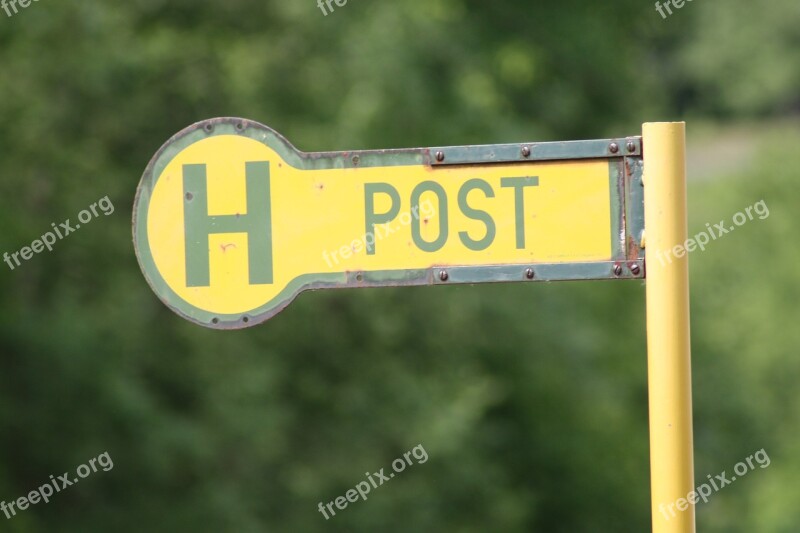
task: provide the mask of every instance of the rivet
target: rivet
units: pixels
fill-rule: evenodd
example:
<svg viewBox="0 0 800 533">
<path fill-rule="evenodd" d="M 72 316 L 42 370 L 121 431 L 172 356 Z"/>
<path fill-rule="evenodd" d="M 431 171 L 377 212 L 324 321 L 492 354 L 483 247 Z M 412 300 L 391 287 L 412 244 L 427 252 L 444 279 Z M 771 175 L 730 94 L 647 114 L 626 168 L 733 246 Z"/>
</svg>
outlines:
<svg viewBox="0 0 800 533">
<path fill-rule="evenodd" d="M 214 128 L 213 124 L 211 123 L 206 123 L 204 126 L 204 130 L 208 133 L 212 133 Z"/>
<path fill-rule="evenodd" d="M 440 162 L 444 161 L 445 157 L 444 153 L 441 151 L 437 151 L 435 157 L 438 162 Z"/>
<path fill-rule="evenodd" d="M 610 153 L 615 154 L 619 152 L 619 145 L 615 142 L 614 142 L 609 145 L 609 149 Z"/>
<path fill-rule="evenodd" d="M 442 270 L 441 272 L 440 270 L 439 276 L 440 280 L 444 282 L 448 280 L 449 279 L 449 275 L 446 270 Z"/>
<path fill-rule="evenodd" d="M 524 146 L 521 151 L 522 156 L 526 158 L 527 158 L 531 155 L 531 151 L 530 147 L 526 146 Z"/>
<path fill-rule="evenodd" d="M 525 275 L 527 279 L 534 279 L 535 275 L 534 271 L 532 268 L 528 268 L 525 272 Z"/>
<path fill-rule="evenodd" d="M 357 154 L 352 157 L 352 161 L 354 165 L 358 165 L 360 162 L 360 158 Z"/>
</svg>

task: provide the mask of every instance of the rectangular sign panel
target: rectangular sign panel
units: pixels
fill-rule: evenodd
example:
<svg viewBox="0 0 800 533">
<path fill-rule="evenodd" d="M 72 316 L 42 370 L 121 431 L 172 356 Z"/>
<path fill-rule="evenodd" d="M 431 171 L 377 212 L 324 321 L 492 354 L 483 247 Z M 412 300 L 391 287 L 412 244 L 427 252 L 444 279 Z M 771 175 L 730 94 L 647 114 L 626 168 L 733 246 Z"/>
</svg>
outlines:
<svg viewBox="0 0 800 533">
<path fill-rule="evenodd" d="M 613 140 L 328 153 L 301 153 L 267 126 L 239 119 L 214 119 L 188 128 L 171 139 L 153 159 L 140 184 L 133 216 L 136 251 L 147 280 L 165 303 L 182 316 L 209 327 L 245 327 L 272 317 L 304 289 L 345 287 L 552 280 L 633 278 L 644 277 L 642 256 L 643 218 L 641 182 L 641 140 L 637 137 Z"/>
</svg>

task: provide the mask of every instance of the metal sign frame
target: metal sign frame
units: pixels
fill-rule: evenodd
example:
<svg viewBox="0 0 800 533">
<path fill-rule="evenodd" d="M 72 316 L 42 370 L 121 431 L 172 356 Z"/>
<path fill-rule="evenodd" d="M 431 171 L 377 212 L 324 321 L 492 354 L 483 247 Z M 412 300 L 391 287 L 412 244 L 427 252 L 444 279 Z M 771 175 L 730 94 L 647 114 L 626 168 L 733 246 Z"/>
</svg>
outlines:
<svg viewBox="0 0 800 533">
<path fill-rule="evenodd" d="M 488 283 L 618 279 L 641 279 L 645 278 L 644 253 L 641 243 L 644 229 L 642 141 L 640 136 L 615 139 L 554 142 L 307 153 L 298 150 L 275 130 L 253 121 L 237 118 L 218 118 L 197 123 L 176 134 L 156 154 L 146 169 L 138 189 L 134 206 L 133 235 L 137 256 L 148 283 L 165 304 L 184 318 L 201 325 L 218 329 L 234 329 L 256 325 L 276 315 L 303 291 L 323 289 Z M 464 167 L 466 173 L 471 168 L 499 164 L 528 164 L 542 162 L 590 160 L 606 160 L 608 165 L 612 231 L 610 261 L 570 263 L 537 263 L 508 265 L 464 266 L 456 264 L 439 264 L 427 269 L 370 271 L 344 270 L 339 273 L 310 273 L 299 276 L 289 283 L 278 296 L 263 307 L 244 314 L 208 313 L 187 304 L 168 285 L 160 274 L 151 254 L 146 225 L 149 198 L 162 171 L 176 155 L 194 143 L 214 135 L 233 135 L 251 138 L 272 148 L 288 165 L 303 170 L 346 169 L 395 166 Z"/>
</svg>

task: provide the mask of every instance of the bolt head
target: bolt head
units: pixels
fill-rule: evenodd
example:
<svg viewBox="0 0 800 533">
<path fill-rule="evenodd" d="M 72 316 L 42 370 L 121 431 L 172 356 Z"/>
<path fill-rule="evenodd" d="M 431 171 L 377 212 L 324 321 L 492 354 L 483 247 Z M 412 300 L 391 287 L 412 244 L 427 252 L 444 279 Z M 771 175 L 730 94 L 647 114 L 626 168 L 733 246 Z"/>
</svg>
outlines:
<svg viewBox="0 0 800 533">
<path fill-rule="evenodd" d="M 449 275 L 446 270 L 442 270 L 439 274 L 439 277 L 442 282 L 446 281 L 449 279 Z"/>
<path fill-rule="evenodd" d="M 531 155 L 531 151 L 530 147 L 526 146 L 524 146 L 521 151 L 522 156 L 526 158 L 530 156 Z"/>
<path fill-rule="evenodd" d="M 532 268 L 528 268 L 525 272 L 525 275 L 527 279 L 534 279 L 535 275 L 534 271 Z"/>
<path fill-rule="evenodd" d="M 619 145 L 616 143 L 611 143 L 609 146 L 609 151 L 613 154 L 615 154 L 619 152 Z"/>
<path fill-rule="evenodd" d="M 641 268 L 638 263 L 633 263 L 635 264 L 631 265 L 630 269 L 633 275 L 639 275 L 640 271 L 641 273 Z"/>
<path fill-rule="evenodd" d="M 622 275 L 623 271 L 622 266 L 620 265 L 615 265 L 613 271 L 615 276 L 618 276 Z"/>
<path fill-rule="evenodd" d="M 439 162 L 440 162 L 444 161 L 445 157 L 444 153 L 441 151 L 437 151 L 435 155 L 436 160 Z"/>
<path fill-rule="evenodd" d="M 630 153 L 632 153 L 636 151 L 636 144 L 632 141 L 628 141 L 627 144 L 627 151 Z"/>
</svg>

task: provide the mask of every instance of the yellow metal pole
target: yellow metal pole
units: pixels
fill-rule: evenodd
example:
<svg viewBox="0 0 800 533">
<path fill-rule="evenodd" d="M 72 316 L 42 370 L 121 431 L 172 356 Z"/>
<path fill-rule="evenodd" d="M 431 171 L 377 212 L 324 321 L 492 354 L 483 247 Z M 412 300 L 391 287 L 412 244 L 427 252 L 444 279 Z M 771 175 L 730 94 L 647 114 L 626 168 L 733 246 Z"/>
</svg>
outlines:
<svg viewBox="0 0 800 533">
<path fill-rule="evenodd" d="M 652 525 L 654 533 L 690 533 L 695 531 L 694 502 L 689 503 L 694 486 L 689 300 L 688 256 L 684 247 L 687 237 L 687 216 L 685 142 L 685 123 L 646 123 L 643 127 L 645 224 L 646 231 L 645 252 L 647 273 L 646 290 L 649 405 Z"/>
</svg>

